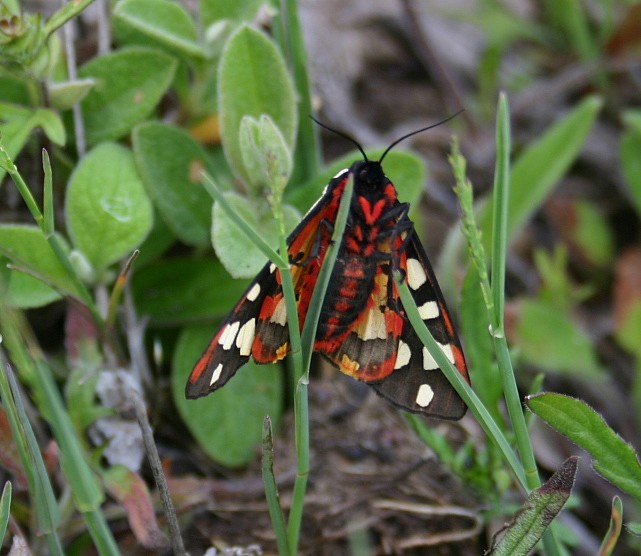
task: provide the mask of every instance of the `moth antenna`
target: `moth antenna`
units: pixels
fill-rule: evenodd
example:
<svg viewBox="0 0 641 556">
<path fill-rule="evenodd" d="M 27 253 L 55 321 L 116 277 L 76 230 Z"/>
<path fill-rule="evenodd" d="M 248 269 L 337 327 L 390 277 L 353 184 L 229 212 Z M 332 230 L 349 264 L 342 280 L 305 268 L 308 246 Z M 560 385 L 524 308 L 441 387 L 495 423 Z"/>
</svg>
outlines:
<svg viewBox="0 0 641 556">
<path fill-rule="evenodd" d="M 348 135 L 344 133 L 332 128 L 316 119 L 316 118 L 310 115 L 309 117 L 318 125 L 323 128 L 349 141 L 355 145 L 364 157 L 365 162 L 369 161 L 365 152 L 359 143 L 355 139 Z"/>
<path fill-rule="evenodd" d="M 436 127 L 445 123 L 456 117 L 464 111 L 463 109 L 450 116 L 443 120 L 436 123 L 420 129 L 411 132 L 401 137 L 388 146 L 378 161 L 381 165 L 383 160 L 392 148 L 401 142 L 410 137 L 420 133 Z"/>
</svg>

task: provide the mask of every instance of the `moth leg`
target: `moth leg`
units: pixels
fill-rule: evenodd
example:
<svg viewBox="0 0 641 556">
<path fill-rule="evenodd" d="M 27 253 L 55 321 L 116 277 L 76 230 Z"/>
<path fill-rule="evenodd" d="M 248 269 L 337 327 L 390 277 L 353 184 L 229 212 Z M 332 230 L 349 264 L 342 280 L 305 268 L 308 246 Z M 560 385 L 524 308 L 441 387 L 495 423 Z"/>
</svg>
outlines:
<svg viewBox="0 0 641 556">
<path fill-rule="evenodd" d="M 333 232 L 334 228 L 333 224 L 327 219 L 322 219 L 319 223 L 315 236 L 314 242 L 311 247 L 310 251 L 306 257 L 301 257 L 298 259 L 294 259 L 290 256 L 289 263 L 295 266 L 304 267 L 319 256 L 321 247 L 322 235 L 323 231 L 325 231 L 331 236 Z M 331 245 L 332 241 L 330 238 L 329 242 Z M 303 253 L 299 253 L 298 255 L 303 255 Z"/>
</svg>

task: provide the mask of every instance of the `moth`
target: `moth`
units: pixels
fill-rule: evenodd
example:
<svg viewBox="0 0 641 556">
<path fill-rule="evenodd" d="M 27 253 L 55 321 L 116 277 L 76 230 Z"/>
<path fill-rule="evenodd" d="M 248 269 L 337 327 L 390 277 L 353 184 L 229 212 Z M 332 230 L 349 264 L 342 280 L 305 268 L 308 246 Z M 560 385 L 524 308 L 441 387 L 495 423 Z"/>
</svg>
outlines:
<svg viewBox="0 0 641 556">
<path fill-rule="evenodd" d="M 301 329 L 304 324 L 312 294 L 331 239 L 340 201 L 350 176 L 355 180 L 347 222 L 320 314 L 313 350 L 324 356 L 344 373 L 371 386 L 379 395 L 406 411 L 447 419 L 460 419 L 467 408 L 417 335 L 406 315 L 392 274 L 398 269 L 408 285 L 423 320 L 446 356 L 469 384 L 469 378 L 462 349 L 433 270 L 408 214 L 410 205 L 399 201 L 395 187 L 384 173 L 382 163 L 389 150 L 403 139 L 430 128 L 424 128 L 405 136 L 391 144 L 378 161 L 369 160 L 358 142 L 339 132 L 335 132 L 352 141 L 364 156 L 330 180 L 322 195 L 286 240 Z M 265 364 L 283 360 L 290 348 L 287 314 L 280 273 L 275 264 L 268 262 L 252 282 L 216 332 L 188 378 L 186 396 L 194 399 L 221 388 L 252 356 L 257 363 Z"/>
</svg>

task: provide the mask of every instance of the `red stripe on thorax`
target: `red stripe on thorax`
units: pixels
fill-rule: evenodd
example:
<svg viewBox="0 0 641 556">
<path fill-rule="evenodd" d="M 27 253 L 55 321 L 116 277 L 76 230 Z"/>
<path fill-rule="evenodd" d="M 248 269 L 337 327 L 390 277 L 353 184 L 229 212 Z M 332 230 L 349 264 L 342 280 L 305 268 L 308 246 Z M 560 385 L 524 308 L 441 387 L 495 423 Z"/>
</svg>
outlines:
<svg viewBox="0 0 641 556">
<path fill-rule="evenodd" d="M 388 202 L 384 199 L 379 199 L 373 206 L 367 199 L 363 197 L 359 197 L 359 203 L 365 219 L 366 223 L 371 226 L 375 225 L 377 221 L 380 217 Z"/>
</svg>

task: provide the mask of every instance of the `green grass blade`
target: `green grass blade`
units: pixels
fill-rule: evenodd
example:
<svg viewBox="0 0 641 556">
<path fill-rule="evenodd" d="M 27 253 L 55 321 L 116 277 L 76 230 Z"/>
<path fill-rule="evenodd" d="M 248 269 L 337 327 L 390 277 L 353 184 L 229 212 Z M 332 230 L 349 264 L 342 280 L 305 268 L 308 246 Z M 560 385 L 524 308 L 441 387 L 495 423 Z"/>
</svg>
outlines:
<svg viewBox="0 0 641 556">
<path fill-rule="evenodd" d="M 621 498 L 615 495 L 612 501 L 611 517 L 608 529 L 603 539 L 597 556 L 611 556 L 613 553 L 621 533 L 623 524 L 623 504 Z"/>
<path fill-rule="evenodd" d="M 46 217 L 51 218 L 51 222 L 47 222 L 45 216 L 40 210 L 29 188 L 0 141 L 0 167 L 6 169 L 38 226 L 42 229 L 51 248 L 68 273 L 76 288 L 81 300 L 89 309 L 96 324 L 102 328 L 104 324 L 101 316 L 88 290 L 77 274 L 58 236 L 54 234 L 47 235 L 47 230 L 53 226 L 52 216 Z M 45 180 L 45 192 L 48 185 Z M 47 163 L 45 161 L 45 173 Z"/>
<path fill-rule="evenodd" d="M 578 155 L 603 103 L 599 97 L 591 96 L 586 98 L 559 121 L 546 130 L 540 138 L 529 146 L 517 159 L 512 168 L 510 197 L 508 207 L 507 237 L 512 239 L 530 217 L 540 206 L 553 187 L 567 171 Z M 486 248 L 488 248 L 492 227 L 492 213 L 486 205 L 479 216 L 480 227 Z"/>
<path fill-rule="evenodd" d="M 52 172 L 49 157 L 47 152 L 44 148 L 42 152 L 43 162 L 44 179 L 43 196 L 43 233 L 48 240 L 53 234 L 55 229 L 53 200 L 52 181 Z"/>
<path fill-rule="evenodd" d="M 295 152 L 295 161 L 293 183 L 304 183 L 313 178 L 318 172 L 320 164 L 320 152 L 318 144 L 318 130 L 314 123 L 308 116 L 312 114 L 312 106 L 309 79 L 307 71 L 307 56 L 304 44 L 298 12 L 298 0 L 284 0 L 288 46 L 288 53 L 290 68 L 294 78 L 294 82 L 298 97 L 298 134 Z"/>
<path fill-rule="evenodd" d="M 273 528 L 275 532 L 279 556 L 289 556 L 291 552 L 288 544 L 287 529 L 279 499 L 278 490 L 273 470 L 273 464 L 274 458 L 271 419 L 266 415 L 263 425 L 262 444 L 262 475 L 268 508 Z"/>
<path fill-rule="evenodd" d="M 307 367 L 306 371 L 300 378 L 297 384 L 294 403 L 295 421 L 295 438 L 297 458 L 297 472 L 293 490 L 291 507 L 288 518 L 287 532 L 288 536 L 288 544 L 293 554 L 297 554 L 304 505 L 304 501 L 309 471 L 309 413 Z"/>
<path fill-rule="evenodd" d="M 347 221 L 354 185 L 353 177 L 351 173 L 343 192 L 333 230 L 332 241 L 329 246 L 313 292 L 301 337 L 304 351 L 303 356 L 305 368 L 309 368 L 318 321 L 322 306 L 341 242 Z"/>
<path fill-rule="evenodd" d="M 9 519 L 12 494 L 12 485 L 10 481 L 6 481 L 0 499 L 0 546 L 2 545 L 6 531 Z"/>
<path fill-rule="evenodd" d="M 309 470 L 309 424 L 307 388 L 308 384 L 308 374 L 312 356 L 315 336 L 322 306 L 347 221 L 354 185 L 351 174 L 342 195 L 330 245 L 323 261 L 306 316 L 301 338 L 302 355 L 304 372 L 300 377 L 296 386 L 295 407 L 297 462 L 297 472 L 288 524 L 289 546 L 293 553 L 297 552 L 298 542 L 302 518 L 303 504 Z"/>
<path fill-rule="evenodd" d="M 492 266 L 491 279 L 493 306 L 493 326 L 502 334 L 504 325 L 505 285 L 505 276 L 507 245 L 507 223 L 510 177 L 510 153 L 511 147 L 508 100 L 505 94 L 501 92 L 498 105 L 496 131 L 497 154 L 496 158 L 493 193 L 493 214 L 492 255 L 491 262 Z"/>
<path fill-rule="evenodd" d="M 88 463 L 74 429 L 50 370 L 43 360 L 35 360 L 27 350 L 25 342 L 20 332 L 21 328 L 17 313 L 1 307 L 0 324 L 3 337 L 12 359 L 20 370 L 22 376 L 28 379 L 38 402 L 39 408 L 48 422 L 60 449 L 60 462 L 63 473 L 69 484 L 75 505 L 85 518 L 89 531 L 100 554 L 118 554 L 117 546 L 100 508 L 104 495 Z M 38 498 L 37 509 L 41 505 Z"/>
<path fill-rule="evenodd" d="M 60 516 L 57 503 L 36 438 L 25 411 L 17 384 L 13 373 L 4 358 L 4 354 L 0 351 L 0 394 L 10 425 L 28 481 L 31 500 L 34 502 L 38 533 L 45 536 L 45 541 L 52 554 L 63 555 L 62 546 L 57 534 L 57 530 L 60 523 Z M 14 331 L 8 328 L 12 325 L 10 317 L 5 307 L 1 307 L 0 328 L 7 344 L 10 345 L 12 335 Z M 20 366 L 20 357 L 15 359 Z"/>
<path fill-rule="evenodd" d="M 502 93 L 498 104 L 496 129 L 497 133 L 497 154 L 493 195 L 492 244 L 492 266 L 491 283 L 493 303 L 492 332 L 497 359 L 502 379 L 505 398 L 517 445 L 523 464 L 529 489 L 534 489 L 540 486 L 540 481 L 514 373 L 505 336 L 504 324 L 505 286 L 505 272 L 508 237 L 508 213 L 510 193 L 510 133 L 508 100 Z"/>
<path fill-rule="evenodd" d="M 400 275 L 396 274 L 395 279 L 404 309 L 417 334 L 449 381 L 470 409 L 481 426 L 491 440 L 496 444 L 518 481 L 524 489 L 528 490 L 525 474 L 522 466 L 499 427 L 492 418 L 490 414 L 481 401 L 457 370 L 449 361 L 419 315 L 415 302 L 406 283 L 400 280 Z"/>
</svg>

